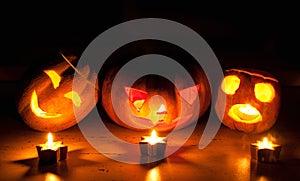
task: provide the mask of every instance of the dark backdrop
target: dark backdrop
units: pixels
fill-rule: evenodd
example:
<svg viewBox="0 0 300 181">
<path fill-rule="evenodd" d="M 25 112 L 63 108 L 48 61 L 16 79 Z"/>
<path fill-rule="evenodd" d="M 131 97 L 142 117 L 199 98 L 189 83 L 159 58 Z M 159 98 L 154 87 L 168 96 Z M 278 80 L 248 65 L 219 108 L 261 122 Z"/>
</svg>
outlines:
<svg viewBox="0 0 300 181">
<path fill-rule="evenodd" d="M 49 63 L 50 57 L 64 49 L 73 50 L 79 55 L 92 40 L 104 31 L 113 26 L 125 21 L 137 18 L 149 17 L 164 18 L 180 22 L 196 31 L 204 38 L 214 51 L 224 69 L 239 66 L 257 67 L 274 73 L 284 85 L 300 85 L 296 82 L 289 83 L 288 79 L 295 79 L 299 76 L 300 68 L 298 64 L 297 52 L 299 46 L 297 41 L 299 32 L 297 28 L 299 22 L 297 6 L 289 3 L 264 3 L 254 1 L 237 3 L 229 2 L 198 2 L 163 0 L 127 1 L 101 1 L 93 3 L 73 2 L 63 4 L 62 2 L 41 3 L 12 2 L 2 6 L 1 17 L 1 41 L 0 82 L 0 92 L 10 104 L 15 104 L 11 100 L 21 88 L 19 83 L 23 81 L 26 74 L 32 67 Z"/>
</svg>

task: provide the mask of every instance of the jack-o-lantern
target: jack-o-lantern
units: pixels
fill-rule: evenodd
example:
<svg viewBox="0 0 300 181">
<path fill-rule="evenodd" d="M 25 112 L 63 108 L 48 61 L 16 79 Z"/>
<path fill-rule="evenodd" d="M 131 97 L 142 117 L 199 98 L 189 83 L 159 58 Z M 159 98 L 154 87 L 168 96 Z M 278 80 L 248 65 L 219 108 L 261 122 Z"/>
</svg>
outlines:
<svg viewBox="0 0 300 181">
<path fill-rule="evenodd" d="M 116 105 L 113 105 L 112 92 L 113 84 L 117 84 L 114 80 L 122 65 L 116 66 L 117 65 L 105 67 L 106 73 L 101 75 L 104 77 L 101 86 L 101 103 L 102 107 L 111 120 L 121 126 L 131 129 L 141 131 L 145 131 L 153 128 L 158 131 L 163 131 L 165 132 L 173 130 L 175 127 L 179 129 L 183 128 L 198 120 L 198 118 L 204 114 L 210 105 L 211 101 L 211 95 L 209 83 L 206 75 L 199 65 L 197 65 L 192 62 L 185 62 L 187 71 L 194 81 L 190 85 L 185 78 L 180 76 L 180 73 L 173 81 L 161 75 L 148 74 L 140 77 L 134 81 L 132 85 L 116 85 L 118 94 L 116 101 Z M 130 79 L 131 72 L 125 72 L 122 76 L 122 80 Z"/>
<path fill-rule="evenodd" d="M 76 124 L 84 118 L 95 106 L 98 99 L 98 95 L 90 95 L 87 93 L 94 89 L 99 85 L 92 85 L 89 80 L 97 80 L 97 74 L 91 73 L 89 67 L 86 66 L 78 70 L 71 63 L 77 58 L 74 56 L 70 56 L 66 57 L 63 55 L 61 56 L 66 60 L 44 70 L 39 74 L 34 77 L 26 87 L 21 96 L 18 102 L 18 112 L 26 124 L 34 130 L 52 132 L 64 130 Z M 78 79 L 74 80 L 73 77 L 75 69 L 81 75 Z M 73 81 L 76 81 L 78 86 L 77 90 L 72 90 L 72 85 Z M 74 113 L 75 109 L 76 111 L 76 119 Z"/>
<path fill-rule="evenodd" d="M 255 69 L 243 68 L 239 68 L 235 69 L 230 69 L 225 71 L 225 74 L 219 89 L 218 97 L 215 106 L 216 112 L 223 124 L 232 129 L 248 133 L 260 133 L 270 129 L 276 122 L 280 107 L 281 97 L 281 91 L 279 82 L 274 76 L 267 72 Z"/>
</svg>

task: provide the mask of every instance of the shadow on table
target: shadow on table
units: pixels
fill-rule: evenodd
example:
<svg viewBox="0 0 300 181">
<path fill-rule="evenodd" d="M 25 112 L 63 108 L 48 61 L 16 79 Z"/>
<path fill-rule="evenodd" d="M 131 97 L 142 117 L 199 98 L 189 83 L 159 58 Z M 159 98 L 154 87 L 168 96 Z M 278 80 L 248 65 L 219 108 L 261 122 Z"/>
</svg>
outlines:
<svg viewBox="0 0 300 181">
<path fill-rule="evenodd" d="M 57 163 L 51 164 L 45 164 L 41 163 L 38 157 L 34 158 L 19 160 L 13 161 L 13 163 L 20 164 L 30 167 L 26 173 L 25 172 L 22 178 L 24 179 L 43 174 L 51 173 L 56 175 L 60 178 L 64 179 L 69 177 L 71 170 L 68 169 L 71 168 L 82 166 L 88 166 L 97 164 L 99 162 L 95 162 L 79 158 L 82 152 L 81 148 L 78 150 L 73 150 L 68 152 L 68 155 L 66 160 L 58 161 Z"/>
</svg>

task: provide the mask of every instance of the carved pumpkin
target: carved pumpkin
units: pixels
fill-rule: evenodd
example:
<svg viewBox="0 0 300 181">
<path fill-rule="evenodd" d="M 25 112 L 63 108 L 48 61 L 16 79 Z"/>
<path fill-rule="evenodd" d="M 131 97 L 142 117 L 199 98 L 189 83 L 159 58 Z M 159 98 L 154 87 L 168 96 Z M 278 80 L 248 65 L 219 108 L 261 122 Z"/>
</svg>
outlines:
<svg viewBox="0 0 300 181">
<path fill-rule="evenodd" d="M 216 112 L 223 124 L 232 129 L 248 133 L 260 133 L 270 129 L 275 123 L 279 113 L 281 98 L 281 91 L 279 83 L 277 79 L 269 73 L 257 69 L 241 68 L 236 69 L 230 69 L 225 71 L 224 78 L 220 86 L 217 101 L 215 105 Z M 220 99 L 226 97 L 226 100 Z M 224 110 L 224 115 L 222 118 L 223 112 Z"/>
<path fill-rule="evenodd" d="M 90 73 L 90 70 L 88 66 L 78 70 L 76 69 L 82 76 L 76 80 L 73 80 L 73 76 L 75 67 L 69 68 L 72 66 L 71 61 L 73 61 L 77 58 L 75 56 L 65 57 L 62 55 L 66 60 L 44 70 L 33 79 L 26 87 L 18 103 L 18 112 L 26 124 L 33 129 L 41 131 L 54 132 L 66 129 L 76 124 L 84 118 L 92 109 L 95 106 L 98 99 L 98 95 L 89 95 L 88 93 L 91 89 L 95 89 L 96 87 L 90 83 L 87 79 L 96 79 L 97 74 Z M 72 90 L 72 85 L 73 81 L 80 82 L 81 87 L 76 90 Z M 74 111 L 76 109 L 78 114 L 75 119 Z"/>
<path fill-rule="evenodd" d="M 170 80 L 160 75 L 148 74 L 134 80 L 132 85 L 117 85 L 114 87 L 118 87 L 118 100 L 115 108 L 112 102 L 112 85 L 116 75 L 124 64 L 128 63 L 128 60 L 124 58 L 125 56 L 133 58 L 125 54 L 131 51 L 133 49 L 126 49 L 120 59 L 118 59 L 114 62 L 108 62 L 102 71 L 103 81 L 101 85 L 101 104 L 104 111 L 111 120 L 121 126 L 131 129 L 141 131 L 147 131 L 153 128 L 158 131 L 170 131 L 177 125 L 176 129 L 184 128 L 192 123 L 205 113 L 210 104 L 211 98 L 210 86 L 206 75 L 199 65 L 182 58 L 182 62 L 172 59 L 185 66 L 185 68 L 194 81 L 190 86 L 184 77 L 180 77 L 180 73 L 174 80 Z M 179 52 L 168 49 L 164 49 L 166 46 L 158 48 L 160 44 L 156 46 L 150 46 L 153 44 L 143 44 L 139 47 L 146 47 L 149 49 L 139 49 L 139 54 L 146 54 L 154 52 L 159 48 L 159 53 L 163 54 L 166 52 L 173 52 L 172 55 L 173 55 Z M 130 79 L 131 73 L 127 72 L 122 77 L 123 80 Z M 178 90 L 178 84 L 182 88 L 181 90 Z M 177 58 L 181 56 L 178 54 Z"/>
</svg>

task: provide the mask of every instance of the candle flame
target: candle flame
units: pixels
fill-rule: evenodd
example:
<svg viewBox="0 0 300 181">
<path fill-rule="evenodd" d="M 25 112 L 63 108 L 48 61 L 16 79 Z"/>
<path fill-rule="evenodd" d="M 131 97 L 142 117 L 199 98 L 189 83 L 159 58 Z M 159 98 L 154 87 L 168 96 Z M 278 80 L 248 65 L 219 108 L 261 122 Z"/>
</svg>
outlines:
<svg viewBox="0 0 300 181">
<path fill-rule="evenodd" d="M 155 130 L 152 130 L 151 135 L 152 138 L 157 138 L 157 134 Z"/>
<path fill-rule="evenodd" d="M 148 141 L 150 145 L 151 144 L 152 145 L 157 143 L 157 135 L 155 130 L 153 130 L 150 137 Z"/>
<path fill-rule="evenodd" d="M 229 109 L 228 114 L 231 118 L 238 122 L 243 122 L 249 124 L 257 123 L 258 122 L 262 121 L 262 116 L 258 110 L 256 108 L 249 104 L 235 104 Z"/>
<path fill-rule="evenodd" d="M 239 111 L 249 115 L 258 115 L 259 113 L 257 109 L 248 104 L 247 103 L 245 107 L 241 107 L 240 106 Z"/>
<path fill-rule="evenodd" d="M 267 137 L 265 137 L 264 136 L 263 141 L 257 141 L 258 150 L 259 149 L 269 149 L 274 150 L 274 146 L 276 146 L 271 142 L 273 141 L 269 141 Z"/>
<path fill-rule="evenodd" d="M 52 149 L 53 147 L 53 138 L 52 133 L 49 132 L 48 135 L 48 139 L 47 144 L 49 149 Z"/>
<path fill-rule="evenodd" d="M 148 139 L 146 141 L 151 145 L 153 145 L 157 143 L 162 141 L 164 139 L 159 137 L 158 138 L 156 131 L 154 130 L 152 130 L 151 136 L 146 138 Z"/>
<path fill-rule="evenodd" d="M 54 142 L 53 140 L 53 137 L 51 132 L 49 132 L 47 138 L 48 136 L 47 142 L 44 144 L 39 145 L 42 147 L 42 150 L 48 150 L 48 149 L 52 150 L 56 150 L 60 147 L 64 145 L 61 143 L 63 142 L 59 141 Z"/>
</svg>

